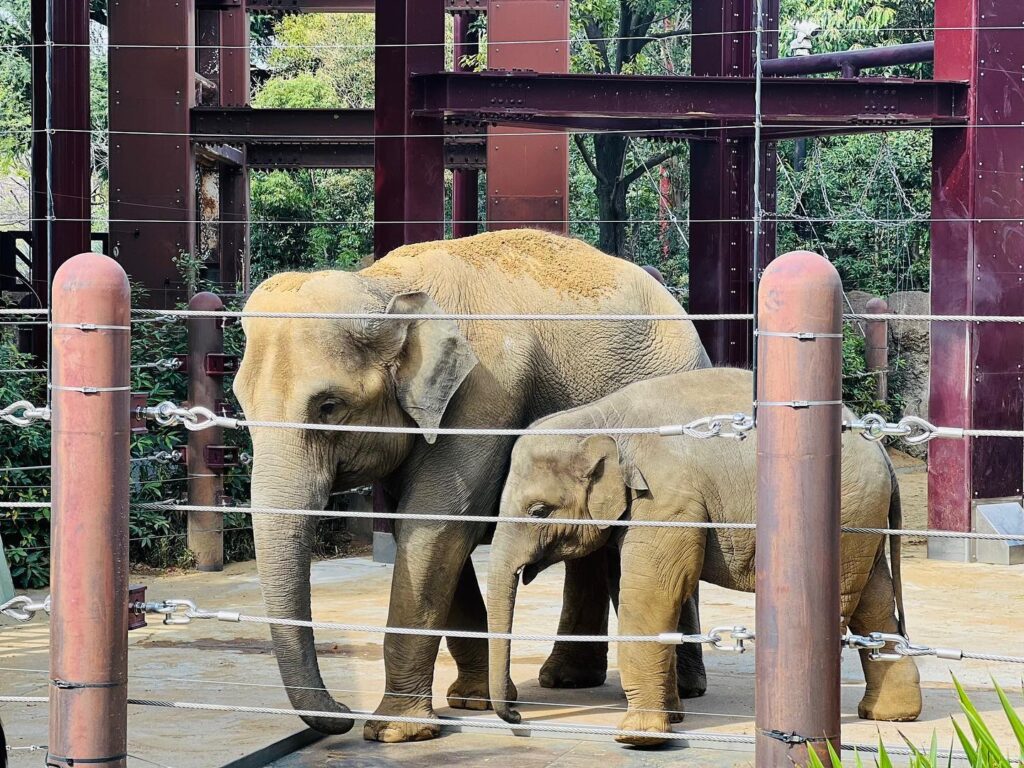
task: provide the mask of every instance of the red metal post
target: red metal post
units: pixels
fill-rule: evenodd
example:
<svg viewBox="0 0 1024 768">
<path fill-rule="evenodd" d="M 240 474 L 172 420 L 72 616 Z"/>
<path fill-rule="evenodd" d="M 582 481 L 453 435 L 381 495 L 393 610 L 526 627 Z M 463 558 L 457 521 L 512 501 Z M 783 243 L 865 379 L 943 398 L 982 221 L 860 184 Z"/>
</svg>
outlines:
<svg viewBox="0 0 1024 768">
<path fill-rule="evenodd" d="M 375 56 L 375 91 L 386 96 L 376 100 L 374 114 L 375 150 L 375 199 L 374 252 L 378 258 L 403 244 L 442 239 L 444 230 L 444 120 L 437 116 L 413 116 L 410 107 L 412 73 L 444 71 L 444 0 L 383 0 L 378 4 L 375 26 L 377 48 Z"/>
<path fill-rule="evenodd" d="M 840 583 L 839 560 L 840 522 L 841 338 L 843 295 L 840 277 L 828 260 L 804 250 L 782 256 L 765 269 L 758 300 L 760 338 L 758 345 L 756 593 L 757 639 L 755 694 L 757 735 L 755 764 L 760 768 L 785 768 L 808 765 L 808 744 L 828 763 L 825 736 L 838 750 L 840 731 Z M 823 334 L 811 339 L 797 339 L 789 333 Z M 787 734 L 805 738 L 805 743 L 784 740 Z"/>
<path fill-rule="evenodd" d="M 474 235 L 479 231 L 479 170 L 453 170 L 452 232 L 454 237 L 462 237 Z M 478 34 L 469 28 L 478 16 L 474 14 L 458 12 L 453 16 L 455 45 L 454 50 L 454 71 L 469 71 L 462 62 L 464 57 L 477 55 L 479 51 Z"/>
<path fill-rule="evenodd" d="M 111 258 L 87 252 L 69 259 L 56 274 L 53 285 L 52 500 L 52 595 L 48 765 L 125 766 L 127 701 L 128 543 L 130 292 L 126 273 Z"/>
<path fill-rule="evenodd" d="M 223 354 L 223 328 L 221 318 L 205 317 L 193 317 L 188 319 L 189 379 L 189 401 L 191 405 L 205 407 L 216 412 L 217 401 L 223 399 L 223 376 L 211 376 L 207 371 L 206 360 L 208 354 Z M 206 447 L 223 444 L 223 428 L 213 427 L 209 429 L 188 432 L 187 468 L 188 472 L 188 499 L 190 505 L 215 506 L 220 505 L 223 495 L 223 478 L 207 464 Z M 195 556 L 197 569 L 201 571 L 223 571 L 223 512 L 188 512 L 188 546 Z M 197 311 L 220 311 L 225 308 L 219 297 L 209 291 L 194 295 L 189 304 L 189 309 Z"/>
<path fill-rule="evenodd" d="M 567 232 L 568 200 L 568 134 L 559 134 L 546 130 L 532 132 L 521 125 L 489 127 L 487 149 L 487 229 L 494 230 L 531 226 L 563 233 Z M 488 67 L 495 69 L 529 69 L 537 72 L 564 73 L 569 71 L 569 0 L 499 0 L 488 4 Z M 549 42 L 523 43 L 532 40 Z"/>
<path fill-rule="evenodd" d="M 1020 193 L 1024 164 L 1024 102 L 1006 95 L 1018 93 L 1024 58 L 1019 29 L 1024 25 L 1024 5 L 1000 0 L 937 0 L 935 8 L 935 78 L 970 81 L 968 126 L 947 128 L 933 132 L 931 310 L 937 314 L 1015 315 L 1024 313 L 1024 198 Z M 980 429 L 1003 429 L 1024 423 L 1021 350 L 1024 346 L 1024 326 L 1009 324 L 932 323 L 929 419 L 935 424 Z M 972 503 L 980 499 L 1020 497 L 1022 490 L 1022 441 L 1009 439 L 977 438 L 966 440 L 937 440 L 929 444 L 929 528 L 963 531 L 972 530 Z M 929 539 L 929 556 L 962 561 L 971 557 L 969 542 Z"/>
<path fill-rule="evenodd" d="M 711 140 L 691 142 L 690 310 L 698 313 L 746 313 L 752 311 L 754 269 L 763 269 L 775 254 L 775 229 L 773 224 L 763 226 L 760 254 L 753 255 L 753 140 L 730 135 L 724 130 Z M 694 32 L 692 58 L 693 75 L 752 77 L 755 63 L 754 0 L 694 0 L 692 15 Z M 753 351 L 751 322 L 697 322 L 698 331 L 713 362 L 723 365 L 748 365 Z M 775 146 L 762 146 L 760 197 L 765 211 L 775 210 Z M 779 0 L 764 1 L 764 59 L 777 55 Z"/>
<path fill-rule="evenodd" d="M 140 1 L 109 3 L 109 121 L 110 255 L 119 260 L 131 276 L 149 289 L 151 304 L 165 308 L 184 298 L 182 282 L 174 261 L 181 253 L 194 253 L 196 225 L 194 162 L 190 139 L 190 109 L 195 99 L 195 3 Z"/>
<path fill-rule="evenodd" d="M 884 320 L 865 321 L 865 349 L 866 365 L 868 372 L 876 374 L 876 398 L 883 403 L 887 398 L 888 350 L 888 322 Z M 870 314 L 887 314 L 889 309 L 885 300 L 877 297 L 868 300 L 865 311 Z"/>
</svg>

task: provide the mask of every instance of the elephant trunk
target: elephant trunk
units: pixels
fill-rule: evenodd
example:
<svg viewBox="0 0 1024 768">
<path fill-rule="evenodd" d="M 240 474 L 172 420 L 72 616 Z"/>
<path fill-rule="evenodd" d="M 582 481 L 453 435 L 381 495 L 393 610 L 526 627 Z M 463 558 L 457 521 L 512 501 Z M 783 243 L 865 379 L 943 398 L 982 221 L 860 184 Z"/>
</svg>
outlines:
<svg viewBox="0 0 1024 768">
<path fill-rule="evenodd" d="M 524 564 L 520 558 L 509 555 L 510 535 L 500 524 L 491 549 L 487 596 L 488 632 L 508 634 L 512 632 L 515 603 L 521 570 Z M 499 717 L 510 723 L 518 723 L 522 720 L 519 712 L 512 707 L 510 677 L 510 639 L 490 638 L 489 643 L 489 690 L 494 710 Z"/>
<path fill-rule="evenodd" d="M 310 571 L 311 553 L 316 527 L 316 518 L 289 515 L 255 514 L 253 520 L 257 564 L 267 615 L 273 618 L 311 620 Z M 346 706 L 334 700 L 326 689 L 319 669 L 312 628 L 271 625 L 273 648 L 291 705 L 298 710 L 344 714 L 350 711 Z M 273 459 L 262 458 L 257 448 L 254 466 L 252 506 L 292 509 L 324 508 L 327 497 L 327 488 L 296 488 L 304 474 L 281 466 Z M 309 727 L 324 733 L 343 734 L 353 727 L 353 719 L 299 715 Z M 283 490 L 284 483 L 296 490 Z"/>
</svg>

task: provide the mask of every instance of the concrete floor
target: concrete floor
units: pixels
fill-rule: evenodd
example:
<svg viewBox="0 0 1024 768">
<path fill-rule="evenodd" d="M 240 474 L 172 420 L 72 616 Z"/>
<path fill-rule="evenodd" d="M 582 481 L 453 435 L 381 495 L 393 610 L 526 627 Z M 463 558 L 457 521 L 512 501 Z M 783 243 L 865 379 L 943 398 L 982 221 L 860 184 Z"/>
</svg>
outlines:
<svg viewBox="0 0 1024 768">
<path fill-rule="evenodd" d="M 153 625 L 130 633 L 130 692 L 133 697 L 288 708 L 271 649 L 267 626 L 197 620 L 188 626 Z M 590 768 L 597 760 L 610 768 L 675 765 L 683 760 L 696 766 L 750 765 L 751 754 L 698 747 L 643 752 L 586 738 L 578 741 L 534 735 L 528 738 L 469 729 L 423 744 L 383 745 L 362 742 L 360 726 L 343 737 L 331 737 L 275 764 L 281 768 L 304 766 L 419 766 L 445 762 L 454 766 L 503 765 L 511 749 L 524 767 Z M 905 594 L 912 638 L 924 644 L 993 653 L 1023 655 L 1024 568 L 958 564 L 925 560 L 923 546 L 905 546 Z M 294 717 L 178 711 L 132 706 L 128 715 L 130 764 L 181 768 L 221 766 L 304 729 Z M 855 708 L 864 688 L 857 658 L 848 652 L 843 659 L 843 738 L 846 743 L 902 743 L 900 733 L 925 746 L 935 730 L 943 747 L 951 743 L 950 715 L 959 711 L 951 684 L 951 672 L 970 688 L 975 702 L 1002 743 L 1014 743 L 990 683 L 994 677 L 1021 705 L 1021 666 L 919 659 L 925 690 L 925 710 L 919 723 L 895 725 L 858 721 Z M 542 643 L 514 643 L 512 675 L 519 687 L 524 721 L 616 726 L 625 704 L 614 668 L 602 688 L 574 691 L 541 689 L 535 676 L 549 649 Z M 323 620 L 384 625 L 392 569 L 363 558 L 316 562 L 313 567 L 313 616 Z M 687 721 L 678 728 L 753 734 L 753 652 L 742 655 L 706 652 L 710 689 L 706 697 L 687 703 Z M 380 636 L 321 631 L 316 638 L 324 679 L 336 696 L 354 709 L 373 710 L 384 687 Z M 190 598 L 206 609 L 227 609 L 255 615 L 264 614 L 254 563 L 230 565 L 222 574 L 174 574 L 133 578 L 149 586 L 149 599 Z M 32 624 L 16 625 L 0 617 L 0 695 L 46 696 L 48 625 L 41 615 Z M 552 568 L 519 592 L 516 631 L 554 632 L 561 603 L 562 568 Z M 754 596 L 702 586 L 701 608 L 704 627 L 741 624 L 753 627 Z M 46 705 L 3 704 L 0 713 L 11 745 L 18 748 L 47 743 Z M 440 706 L 455 672 L 451 657 L 442 647 L 435 682 L 435 701 Z M 19 750 L 12 753 L 12 768 L 40 765 L 42 753 Z M 481 581 L 486 583 L 487 549 L 473 555 Z M 438 708 L 441 716 L 479 715 Z"/>
</svg>

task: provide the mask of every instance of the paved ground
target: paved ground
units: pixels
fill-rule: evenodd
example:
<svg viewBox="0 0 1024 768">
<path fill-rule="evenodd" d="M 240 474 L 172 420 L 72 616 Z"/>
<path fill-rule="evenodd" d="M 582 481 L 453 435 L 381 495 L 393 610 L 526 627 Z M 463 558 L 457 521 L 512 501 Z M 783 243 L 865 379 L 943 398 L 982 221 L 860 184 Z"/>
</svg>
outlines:
<svg viewBox="0 0 1024 768">
<path fill-rule="evenodd" d="M 187 626 L 153 626 L 131 633 L 130 667 L 132 696 L 184 701 L 287 707 L 265 626 L 199 621 Z M 453 733 L 435 742 L 413 745 L 363 744 L 358 727 L 346 736 L 330 738 L 276 764 L 281 768 L 342 765 L 404 768 L 445 762 L 455 766 L 501 765 L 513 748 L 523 767 L 588 768 L 598 760 L 609 768 L 675 765 L 683 760 L 696 766 L 750 765 L 750 753 L 695 748 L 644 752 L 589 740 L 576 741 L 475 732 Z M 1024 625 L 1024 568 L 953 564 L 926 560 L 922 546 L 905 547 L 905 590 L 912 635 L 917 642 L 982 652 L 1024 654 L 1021 630 Z M 303 729 L 295 717 L 173 711 L 134 706 L 130 708 L 129 741 L 134 765 L 154 764 L 179 768 L 220 766 Z M 972 689 L 975 700 L 1003 741 L 1011 738 L 989 681 L 994 677 L 1021 701 L 1019 666 L 923 659 L 920 664 L 925 685 L 925 711 L 921 721 L 897 728 L 914 741 L 925 745 L 936 729 L 944 746 L 951 742 L 950 714 L 959 711 L 951 691 L 951 671 Z M 513 647 L 513 677 L 519 687 L 525 721 L 616 725 L 625 704 L 616 672 L 603 687 L 585 691 L 552 691 L 539 688 L 535 675 L 549 648 L 544 644 L 516 643 Z M 313 571 L 314 616 L 327 620 L 383 625 L 386 618 L 391 569 L 360 557 L 315 563 Z M 689 703 L 687 719 L 679 728 L 753 734 L 753 654 L 707 653 L 711 689 L 706 697 Z M 325 680 L 336 696 L 355 709 L 373 710 L 383 689 L 383 666 L 379 636 L 322 632 L 316 637 Z M 254 564 L 230 565 L 224 573 L 143 577 L 151 598 L 194 598 L 202 607 L 263 614 Z M 28 625 L 0 624 L 0 694 L 46 695 L 48 625 L 40 618 Z M 516 631 L 554 632 L 560 607 L 562 570 L 554 567 L 520 592 Z M 896 726 L 858 721 L 855 710 L 864 686 L 856 657 L 844 657 L 843 722 L 845 742 L 901 742 Z M 753 627 L 753 596 L 703 586 L 701 611 L 706 626 L 741 624 Z M 46 744 L 46 705 L 5 704 L 0 711 L 11 744 L 16 747 Z M 435 700 L 439 705 L 455 673 L 451 657 L 442 649 L 436 677 Z M 13 752 L 12 768 L 40 765 L 40 752 Z M 481 580 L 486 581 L 486 548 L 474 555 Z M 441 716 L 466 714 L 440 708 Z"/>
</svg>

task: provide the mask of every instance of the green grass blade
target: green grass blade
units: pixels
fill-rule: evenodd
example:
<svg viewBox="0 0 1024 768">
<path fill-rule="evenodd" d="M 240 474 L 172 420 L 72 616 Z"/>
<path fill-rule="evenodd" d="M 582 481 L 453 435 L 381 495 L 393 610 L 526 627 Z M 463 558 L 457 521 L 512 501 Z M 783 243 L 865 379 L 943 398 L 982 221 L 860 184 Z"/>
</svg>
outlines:
<svg viewBox="0 0 1024 768">
<path fill-rule="evenodd" d="M 938 766 L 938 749 L 937 732 L 933 730 L 930 748 L 928 758 L 928 765 L 937 768 Z"/>
<path fill-rule="evenodd" d="M 963 731 L 955 719 L 952 722 L 956 735 L 968 759 L 968 761 L 972 766 L 976 764 L 977 756 L 977 751 L 974 746 Z"/>
<path fill-rule="evenodd" d="M 842 768 L 842 761 L 832 744 L 830 740 L 826 742 L 829 755 L 833 768 Z"/>
<path fill-rule="evenodd" d="M 993 678 L 993 683 L 1001 704 L 1017 740 L 1021 753 L 1022 759 L 1024 759 L 1024 724 L 1001 687 Z"/>
<path fill-rule="evenodd" d="M 826 768 L 810 744 L 807 746 L 808 751 L 809 765 L 813 768 Z"/>
<path fill-rule="evenodd" d="M 880 736 L 879 741 L 879 755 L 878 762 L 879 768 L 894 768 L 885 747 L 884 743 Z"/>
<path fill-rule="evenodd" d="M 1012 768 L 1008 759 L 1003 755 L 998 745 L 980 714 L 959 682 L 954 676 L 954 682 L 963 712 L 967 718 L 972 732 L 977 743 L 978 751 L 983 753 L 987 761 L 982 765 L 992 765 L 1001 768 Z"/>
</svg>

